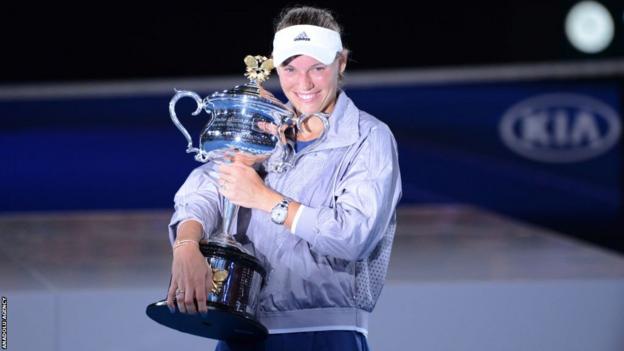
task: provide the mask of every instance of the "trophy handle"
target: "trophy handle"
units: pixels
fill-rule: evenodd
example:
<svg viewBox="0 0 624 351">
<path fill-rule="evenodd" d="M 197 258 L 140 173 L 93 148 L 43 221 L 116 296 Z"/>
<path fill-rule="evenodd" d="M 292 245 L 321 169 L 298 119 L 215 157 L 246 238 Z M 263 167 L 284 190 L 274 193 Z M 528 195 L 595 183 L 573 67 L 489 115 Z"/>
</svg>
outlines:
<svg viewBox="0 0 624 351">
<path fill-rule="evenodd" d="M 329 114 L 320 112 L 316 112 L 318 113 L 306 114 L 302 115 L 296 119 L 296 124 L 298 129 L 301 130 L 303 127 L 303 123 L 308 119 L 312 117 L 316 117 L 320 119 L 323 125 L 323 130 L 321 134 L 317 139 L 315 143 L 309 146 L 312 147 L 322 142 L 324 139 L 329 129 Z"/>
<path fill-rule="evenodd" d="M 187 140 L 187 146 L 186 153 L 196 153 L 195 160 L 206 163 L 209 160 L 207 152 L 200 148 L 194 147 L 190 134 L 178 119 L 175 110 L 175 106 L 178 100 L 184 97 L 191 97 L 197 102 L 197 109 L 192 113 L 193 117 L 197 115 L 205 108 L 206 104 L 196 92 L 174 89 L 176 93 L 169 103 L 169 110 L 170 116 L 173 122 Z M 209 125 L 213 122 L 213 118 L 211 118 L 208 123 Z"/>
<path fill-rule="evenodd" d="M 319 118 L 322 122 L 324 127 L 324 129 L 319 139 L 321 139 L 325 134 L 329 128 L 329 123 L 328 119 L 329 115 L 330 114 L 319 112 L 318 113 L 304 114 L 295 119 L 296 125 L 299 130 L 300 130 L 304 127 L 302 127 L 303 122 L 309 118 L 314 116 Z"/>
</svg>

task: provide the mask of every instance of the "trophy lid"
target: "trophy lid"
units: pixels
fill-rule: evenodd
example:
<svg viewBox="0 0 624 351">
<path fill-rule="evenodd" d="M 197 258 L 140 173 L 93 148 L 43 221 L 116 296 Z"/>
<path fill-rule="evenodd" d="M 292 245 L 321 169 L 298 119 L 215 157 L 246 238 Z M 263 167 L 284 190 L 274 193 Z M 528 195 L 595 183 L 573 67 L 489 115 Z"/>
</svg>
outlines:
<svg viewBox="0 0 624 351">
<path fill-rule="evenodd" d="M 255 56 L 247 55 L 244 60 L 246 67 L 245 77 L 249 79 L 247 83 L 233 87 L 231 89 L 213 93 L 209 98 L 212 101 L 220 99 L 243 99 L 247 102 L 251 103 L 256 102 L 270 106 L 285 114 L 289 115 L 293 114 L 293 110 L 270 94 L 262 94 L 260 85 L 265 81 L 269 79 L 270 73 L 273 69 L 273 60 L 263 56 L 257 55 Z"/>
</svg>

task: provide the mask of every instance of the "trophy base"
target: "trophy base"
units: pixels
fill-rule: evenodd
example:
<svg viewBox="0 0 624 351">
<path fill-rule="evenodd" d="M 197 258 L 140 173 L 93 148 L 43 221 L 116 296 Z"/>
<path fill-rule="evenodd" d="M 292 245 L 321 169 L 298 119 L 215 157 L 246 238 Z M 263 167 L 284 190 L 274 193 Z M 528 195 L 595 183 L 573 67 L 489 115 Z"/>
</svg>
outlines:
<svg viewBox="0 0 624 351">
<path fill-rule="evenodd" d="M 178 311 L 171 313 L 165 300 L 150 304 L 145 311 L 150 318 L 158 323 L 185 333 L 213 339 L 232 341 L 240 341 L 263 340 L 268 334 L 268 330 L 260 323 L 242 314 L 233 312 L 226 309 L 209 304 L 207 314 L 204 316 L 198 313 L 193 315 L 188 314 L 184 314 Z"/>
</svg>

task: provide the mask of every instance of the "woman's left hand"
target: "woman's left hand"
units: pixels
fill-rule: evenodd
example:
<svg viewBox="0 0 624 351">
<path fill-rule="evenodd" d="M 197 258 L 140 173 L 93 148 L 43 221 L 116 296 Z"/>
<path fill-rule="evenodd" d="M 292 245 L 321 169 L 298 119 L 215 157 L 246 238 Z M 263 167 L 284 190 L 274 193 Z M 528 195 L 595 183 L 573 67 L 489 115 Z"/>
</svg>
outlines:
<svg viewBox="0 0 624 351">
<path fill-rule="evenodd" d="M 272 196 L 273 191 L 266 186 L 264 182 L 252 167 L 235 158 L 234 162 L 221 164 L 218 169 L 219 181 L 218 179 L 220 193 L 234 204 L 249 208 L 265 209 L 267 203 Z"/>
</svg>

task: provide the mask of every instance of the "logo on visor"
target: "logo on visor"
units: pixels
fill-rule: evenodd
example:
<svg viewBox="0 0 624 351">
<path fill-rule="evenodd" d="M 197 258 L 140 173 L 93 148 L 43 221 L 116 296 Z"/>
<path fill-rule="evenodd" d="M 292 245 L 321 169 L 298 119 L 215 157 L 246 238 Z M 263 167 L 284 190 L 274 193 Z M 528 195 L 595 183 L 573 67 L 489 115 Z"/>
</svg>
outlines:
<svg viewBox="0 0 624 351">
<path fill-rule="evenodd" d="M 297 35 L 294 39 L 294 41 L 310 41 L 310 39 L 306 33 L 305 32 L 301 32 L 301 33 Z"/>
<path fill-rule="evenodd" d="M 503 143 L 513 151 L 527 158 L 542 162 L 561 163 L 584 161 L 598 156 L 610 150 L 619 140 L 621 128 L 619 117 L 616 111 L 610 106 L 592 97 L 575 94 L 547 94 L 530 98 L 517 103 L 507 110 L 500 121 L 499 130 Z"/>
</svg>

